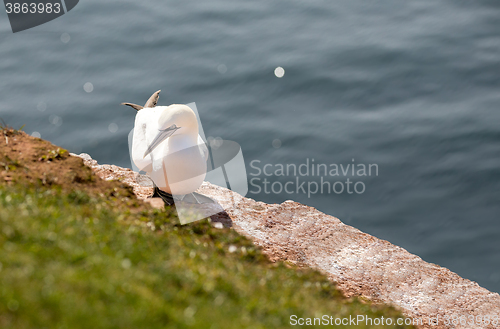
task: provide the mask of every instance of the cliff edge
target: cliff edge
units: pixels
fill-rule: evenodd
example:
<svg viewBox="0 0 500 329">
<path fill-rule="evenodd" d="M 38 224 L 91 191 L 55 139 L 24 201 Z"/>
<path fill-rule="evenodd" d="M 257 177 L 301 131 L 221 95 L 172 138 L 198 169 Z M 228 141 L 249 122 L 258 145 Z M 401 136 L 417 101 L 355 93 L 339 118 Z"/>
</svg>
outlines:
<svg viewBox="0 0 500 329">
<path fill-rule="evenodd" d="M 239 233 L 249 238 L 256 244 L 262 247 L 265 254 L 273 261 L 281 260 L 299 267 L 309 267 L 319 270 L 328 276 L 346 296 L 360 296 L 374 301 L 392 304 L 400 308 L 405 315 L 413 319 L 418 328 L 499 328 L 499 324 L 493 324 L 494 319 L 500 317 L 500 295 L 489 291 L 445 268 L 426 262 L 402 248 L 365 233 L 313 208 L 291 201 L 286 201 L 281 204 L 267 204 L 244 197 L 227 189 L 204 182 L 198 192 L 214 199 L 221 205 L 224 211 L 212 217 L 212 222 L 220 223 L 215 226 L 231 226 Z M 87 154 L 81 154 L 85 164 L 92 168 L 97 175 L 106 180 L 118 180 L 132 186 L 137 197 L 157 207 L 163 207 L 161 200 L 148 198 L 152 193 L 152 188 L 145 185 L 146 178 L 128 169 L 112 165 L 100 165 Z"/>
</svg>

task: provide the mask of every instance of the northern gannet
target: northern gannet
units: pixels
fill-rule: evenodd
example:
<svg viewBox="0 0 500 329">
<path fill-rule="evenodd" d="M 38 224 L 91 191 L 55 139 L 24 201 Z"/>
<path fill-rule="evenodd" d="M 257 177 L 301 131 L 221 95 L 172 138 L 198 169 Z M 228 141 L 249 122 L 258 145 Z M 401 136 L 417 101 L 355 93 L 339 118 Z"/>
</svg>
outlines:
<svg viewBox="0 0 500 329">
<path fill-rule="evenodd" d="M 174 104 L 167 106 L 156 106 L 159 96 L 160 90 L 152 95 L 143 107 L 132 103 L 121 103 L 132 107 L 137 110 L 134 128 L 132 146 L 132 159 L 137 167 L 147 173 L 156 185 L 155 192 L 167 203 L 172 203 L 165 200 L 165 193 L 176 196 L 182 196 L 192 193 L 201 186 L 205 178 L 207 170 L 207 161 L 209 154 L 205 143 L 199 134 L 198 121 L 196 115 L 192 109 L 186 105 Z M 172 196 L 167 196 L 170 202 Z"/>
</svg>

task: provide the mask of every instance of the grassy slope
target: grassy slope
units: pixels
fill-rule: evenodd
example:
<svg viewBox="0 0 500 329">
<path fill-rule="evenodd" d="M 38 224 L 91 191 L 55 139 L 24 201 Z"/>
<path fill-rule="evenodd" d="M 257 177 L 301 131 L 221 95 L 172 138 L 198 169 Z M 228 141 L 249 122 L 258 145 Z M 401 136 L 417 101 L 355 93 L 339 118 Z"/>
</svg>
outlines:
<svg viewBox="0 0 500 329">
<path fill-rule="evenodd" d="M 229 229 L 214 229 L 206 220 L 181 227 L 171 209 L 155 210 L 135 199 L 130 189 L 118 182 L 105 182 L 97 178 L 77 159 L 47 142 L 12 130 L 0 131 L 0 328 L 189 328 L 279 328 L 290 327 L 289 318 L 292 314 L 302 317 L 312 317 L 326 314 L 336 317 L 363 314 L 373 317 L 400 317 L 400 313 L 387 306 L 377 306 L 354 299 L 345 299 L 323 275 L 311 270 L 293 269 L 279 263 L 270 263 L 250 241 Z M 230 245 L 236 247 L 236 251 L 229 252 Z"/>
</svg>

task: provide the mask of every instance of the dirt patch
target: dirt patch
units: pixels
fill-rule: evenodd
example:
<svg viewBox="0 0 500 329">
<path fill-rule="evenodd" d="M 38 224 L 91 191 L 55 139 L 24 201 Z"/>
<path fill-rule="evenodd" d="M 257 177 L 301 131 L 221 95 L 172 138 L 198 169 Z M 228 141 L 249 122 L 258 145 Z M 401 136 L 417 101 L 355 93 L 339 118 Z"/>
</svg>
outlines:
<svg viewBox="0 0 500 329">
<path fill-rule="evenodd" d="M 106 181 L 98 178 L 91 168 L 85 165 L 81 158 L 71 156 L 67 150 L 56 146 L 47 141 L 29 135 L 22 131 L 17 131 L 13 129 L 5 128 L 0 131 L 0 184 L 21 184 L 27 187 L 43 187 L 59 188 L 65 191 L 80 190 L 92 195 L 126 198 L 125 200 L 132 203 L 137 202 L 132 187 L 125 183 L 117 181 Z"/>
</svg>

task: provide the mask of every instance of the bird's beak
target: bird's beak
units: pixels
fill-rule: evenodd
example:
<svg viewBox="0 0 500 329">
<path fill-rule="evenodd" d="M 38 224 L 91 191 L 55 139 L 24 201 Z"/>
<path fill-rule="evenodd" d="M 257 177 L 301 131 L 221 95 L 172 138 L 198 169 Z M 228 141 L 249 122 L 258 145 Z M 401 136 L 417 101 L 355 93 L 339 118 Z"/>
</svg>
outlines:
<svg viewBox="0 0 500 329">
<path fill-rule="evenodd" d="M 182 127 L 177 127 L 174 123 L 173 125 L 163 130 L 159 130 L 158 134 L 155 137 L 153 141 L 148 147 L 143 157 L 144 158 L 154 150 L 155 148 L 169 137 L 174 134 L 177 130 L 181 128 Z"/>
</svg>

